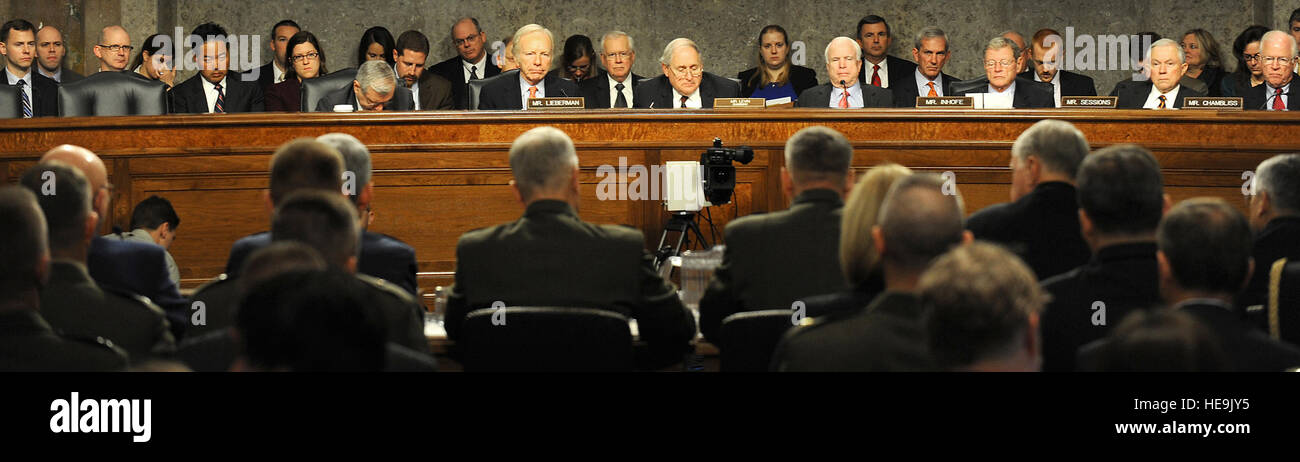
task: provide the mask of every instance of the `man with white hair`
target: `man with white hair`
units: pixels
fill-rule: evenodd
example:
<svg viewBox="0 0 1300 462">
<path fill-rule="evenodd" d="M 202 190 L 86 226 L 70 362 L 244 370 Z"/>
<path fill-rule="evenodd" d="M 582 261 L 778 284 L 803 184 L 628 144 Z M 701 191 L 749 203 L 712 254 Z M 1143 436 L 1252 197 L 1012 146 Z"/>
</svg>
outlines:
<svg viewBox="0 0 1300 462">
<path fill-rule="evenodd" d="M 550 30 L 536 24 L 529 24 L 517 30 L 512 40 L 514 44 L 511 50 L 520 69 L 506 72 L 484 84 L 480 94 L 478 109 L 517 110 L 525 109 L 529 98 L 562 97 L 581 97 L 582 95 L 576 84 L 550 73 L 554 52 L 554 35 Z"/>
<path fill-rule="evenodd" d="M 1266 85 L 1258 85 L 1245 94 L 1243 103 L 1246 109 L 1255 110 L 1288 111 L 1294 107 L 1289 97 L 1291 85 L 1298 77 L 1294 70 L 1298 55 L 1296 38 L 1282 31 L 1273 30 L 1261 37 L 1259 59 Z"/>
<path fill-rule="evenodd" d="M 411 91 L 398 85 L 396 74 L 383 60 L 366 61 L 358 68 L 356 76 L 351 86 L 328 93 L 319 100 L 316 107 L 318 112 L 332 112 L 337 105 L 350 106 L 352 111 L 406 111 L 413 110 L 413 97 Z"/>
<path fill-rule="evenodd" d="M 891 107 L 893 103 L 893 95 L 890 90 L 870 85 L 863 86 L 858 78 L 862 66 L 861 49 L 856 41 L 848 37 L 837 37 L 829 42 L 824 53 L 830 82 L 805 90 L 796 102 L 796 107 L 803 107 L 853 109 L 867 107 Z"/>
<path fill-rule="evenodd" d="M 699 48 L 692 40 L 685 38 L 677 38 L 668 43 L 660 59 L 663 75 L 648 81 L 637 89 L 635 107 L 667 109 L 672 108 L 689 108 L 693 109 L 712 108 L 715 98 L 730 98 L 741 97 L 741 88 L 738 82 L 704 71 L 702 59 Z"/>
<path fill-rule="evenodd" d="M 589 224 L 578 217 L 579 189 L 578 160 L 573 143 L 567 135 L 553 127 L 537 127 L 516 138 L 509 151 L 509 161 L 514 179 L 510 183 L 515 196 L 526 209 L 518 221 L 465 233 L 458 241 L 455 281 L 448 299 L 445 326 L 450 340 L 463 341 L 462 323 L 469 312 L 501 302 L 508 306 L 587 307 L 614 311 L 637 320 L 640 337 L 649 348 L 640 366 L 656 368 L 682 361 L 696 332 L 693 316 L 683 305 L 672 284 L 663 280 L 653 268 L 653 256 L 646 251 L 642 232 L 621 226 Z"/>
<path fill-rule="evenodd" d="M 1128 109 L 1158 109 L 1181 108 L 1185 97 L 1203 97 L 1205 94 L 1179 84 L 1188 68 L 1185 53 L 1180 44 L 1170 39 L 1160 39 L 1151 44 L 1146 54 L 1150 76 L 1150 81 L 1123 81 L 1118 84 L 1112 94 L 1117 96 L 1117 107 Z"/>
<path fill-rule="evenodd" d="M 1243 307 L 1266 304 L 1267 300 L 1270 273 L 1275 262 L 1284 258 L 1290 261 L 1300 261 L 1300 154 L 1282 154 L 1270 158 L 1260 163 L 1256 169 L 1253 181 L 1253 194 L 1249 196 L 1248 219 L 1254 235 L 1252 255 L 1255 261 L 1256 268 L 1245 291 L 1238 298 L 1238 306 Z"/>
<path fill-rule="evenodd" d="M 634 106 L 634 90 L 644 78 L 633 73 L 632 69 L 636 56 L 633 39 L 623 31 L 612 31 L 605 34 L 600 41 L 600 59 L 606 75 L 605 79 L 596 78 L 584 80 L 578 84 L 585 98 L 587 108 L 629 108 Z"/>
<path fill-rule="evenodd" d="M 979 78 L 952 84 L 952 96 L 959 96 L 985 93 L 1007 95 L 1015 108 L 1055 108 L 1051 85 L 1038 82 L 1018 76 L 1018 68 L 1023 60 L 1024 50 L 1007 38 L 997 37 L 987 42 L 983 55 L 983 67 L 987 75 Z"/>
</svg>

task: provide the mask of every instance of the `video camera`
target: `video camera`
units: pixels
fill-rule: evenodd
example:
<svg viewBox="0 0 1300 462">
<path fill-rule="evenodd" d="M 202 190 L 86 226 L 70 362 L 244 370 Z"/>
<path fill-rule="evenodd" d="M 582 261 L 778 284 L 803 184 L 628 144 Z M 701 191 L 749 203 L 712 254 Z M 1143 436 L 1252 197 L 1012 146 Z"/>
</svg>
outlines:
<svg viewBox="0 0 1300 462">
<path fill-rule="evenodd" d="M 714 138 L 713 146 L 700 155 L 700 163 L 703 171 L 702 178 L 704 194 L 709 203 L 715 205 L 727 204 L 736 186 L 734 160 L 744 164 L 750 163 L 755 156 L 752 147 L 742 146 L 738 148 L 724 148 L 720 138 Z"/>
</svg>

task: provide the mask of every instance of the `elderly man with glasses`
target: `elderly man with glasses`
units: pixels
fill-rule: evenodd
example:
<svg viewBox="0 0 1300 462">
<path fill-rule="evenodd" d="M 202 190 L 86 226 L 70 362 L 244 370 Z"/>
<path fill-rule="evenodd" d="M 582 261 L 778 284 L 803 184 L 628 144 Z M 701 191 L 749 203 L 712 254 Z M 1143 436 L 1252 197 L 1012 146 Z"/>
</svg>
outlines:
<svg viewBox="0 0 1300 462">
<path fill-rule="evenodd" d="M 1290 98 L 1291 85 L 1299 78 L 1294 70 L 1298 55 L 1296 39 L 1283 31 L 1276 30 L 1265 33 L 1260 42 L 1259 64 L 1263 70 L 1264 84 L 1256 86 L 1244 95 L 1244 109 L 1257 110 L 1286 111 L 1293 109 L 1293 102 Z"/>
<path fill-rule="evenodd" d="M 986 76 L 968 81 L 953 84 L 952 96 L 960 96 L 983 93 L 1005 95 L 1011 101 L 1014 108 L 1054 108 L 1053 88 L 1048 84 L 1017 76 L 1023 50 L 1011 40 L 1003 37 L 996 37 L 988 42 L 984 51 L 983 65 L 986 72 Z"/>
<path fill-rule="evenodd" d="M 1132 80 L 1120 82 L 1112 93 L 1117 97 L 1117 107 L 1129 109 L 1158 109 L 1181 108 L 1186 97 L 1201 97 L 1205 94 L 1181 83 L 1188 68 L 1184 51 L 1179 43 L 1169 39 L 1161 39 L 1151 44 L 1146 55 L 1149 72 L 1149 80 L 1143 81 Z"/>
<path fill-rule="evenodd" d="M 663 75 L 650 80 L 638 88 L 635 93 L 636 108 L 688 108 L 693 109 L 712 108 L 715 98 L 732 98 L 741 96 L 741 88 L 738 82 L 704 71 L 700 51 L 695 42 L 686 38 L 677 38 L 668 43 L 660 59 Z"/>
</svg>

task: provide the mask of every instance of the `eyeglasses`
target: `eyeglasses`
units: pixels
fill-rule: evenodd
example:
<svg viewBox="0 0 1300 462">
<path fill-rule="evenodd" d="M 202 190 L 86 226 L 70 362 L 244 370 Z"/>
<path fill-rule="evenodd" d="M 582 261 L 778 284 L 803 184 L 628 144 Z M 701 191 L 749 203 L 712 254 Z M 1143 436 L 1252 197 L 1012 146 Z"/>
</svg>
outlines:
<svg viewBox="0 0 1300 462">
<path fill-rule="evenodd" d="M 130 45 L 110 45 L 98 44 L 97 46 L 101 47 L 105 49 L 110 52 L 116 53 L 122 51 L 129 53 L 133 50 L 134 47 Z"/>
<path fill-rule="evenodd" d="M 1009 67 L 1016 63 L 1016 61 L 1003 59 L 999 61 L 989 60 L 984 62 L 984 67 L 991 69 L 1000 64 L 1003 67 Z"/>
<path fill-rule="evenodd" d="M 1275 62 L 1281 64 L 1282 66 L 1286 66 L 1293 62 L 1294 62 L 1295 58 L 1291 57 L 1261 56 L 1262 63 L 1266 65 L 1271 65 L 1275 63 Z"/>
<path fill-rule="evenodd" d="M 463 45 L 468 42 L 472 42 L 478 38 L 479 34 L 475 33 L 468 36 L 462 39 L 453 39 L 453 43 L 458 47 Z"/>
<path fill-rule="evenodd" d="M 317 60 L 320 55 L 316 52 L 312 52 L 302 55 L 293 55 L 291 58 L 291 62 L 301 62 L 307 60 Z"/>
<path fill-rule="evenodd" d="M 693 77 L 697 77 L 702 75 L 702 67 L 698 65 L 693 65 L 689 67 L 681 66 L 671 69 L 677 77 L 686 77 L 688 74 Z"/>
<path fill-rule="evenodd" d="M 611 59 L 617 58 L 626 59 L 630 58 L 632 56 L 632 52 L 628 51 L 619 51 L 621 52 L 606 53 L 604 57 Z"/>
<path fill-rule="evenodd" d="M 1260 54 L 1256 53 L 1258 54 L 1248 55 L 1243 55 L 1244 62 L 1245 61 L 1258 61 L 1260 58 Z"/>
</svg>

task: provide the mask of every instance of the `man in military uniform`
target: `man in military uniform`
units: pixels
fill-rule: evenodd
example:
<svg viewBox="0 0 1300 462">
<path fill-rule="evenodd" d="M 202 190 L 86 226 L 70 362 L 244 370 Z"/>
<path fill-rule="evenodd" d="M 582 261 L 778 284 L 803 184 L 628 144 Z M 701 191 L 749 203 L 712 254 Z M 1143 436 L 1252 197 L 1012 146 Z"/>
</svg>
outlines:
<svg viewBox="0 0 1300 462">
<path fill-rule="evenodd" d="M 16 186 L 0 187 L 0 241 L 7 243 L 0 247 L 0 293 L 0 371 L 121 371 L 126 365 L 125 353 L 102 338 L 86 341 L 71 339 L 57 335 L 40 314 L 40 289 L 48 277 L 50 254 L 48 250 L 45 219 L 32 192 Z"/>
</svg>

